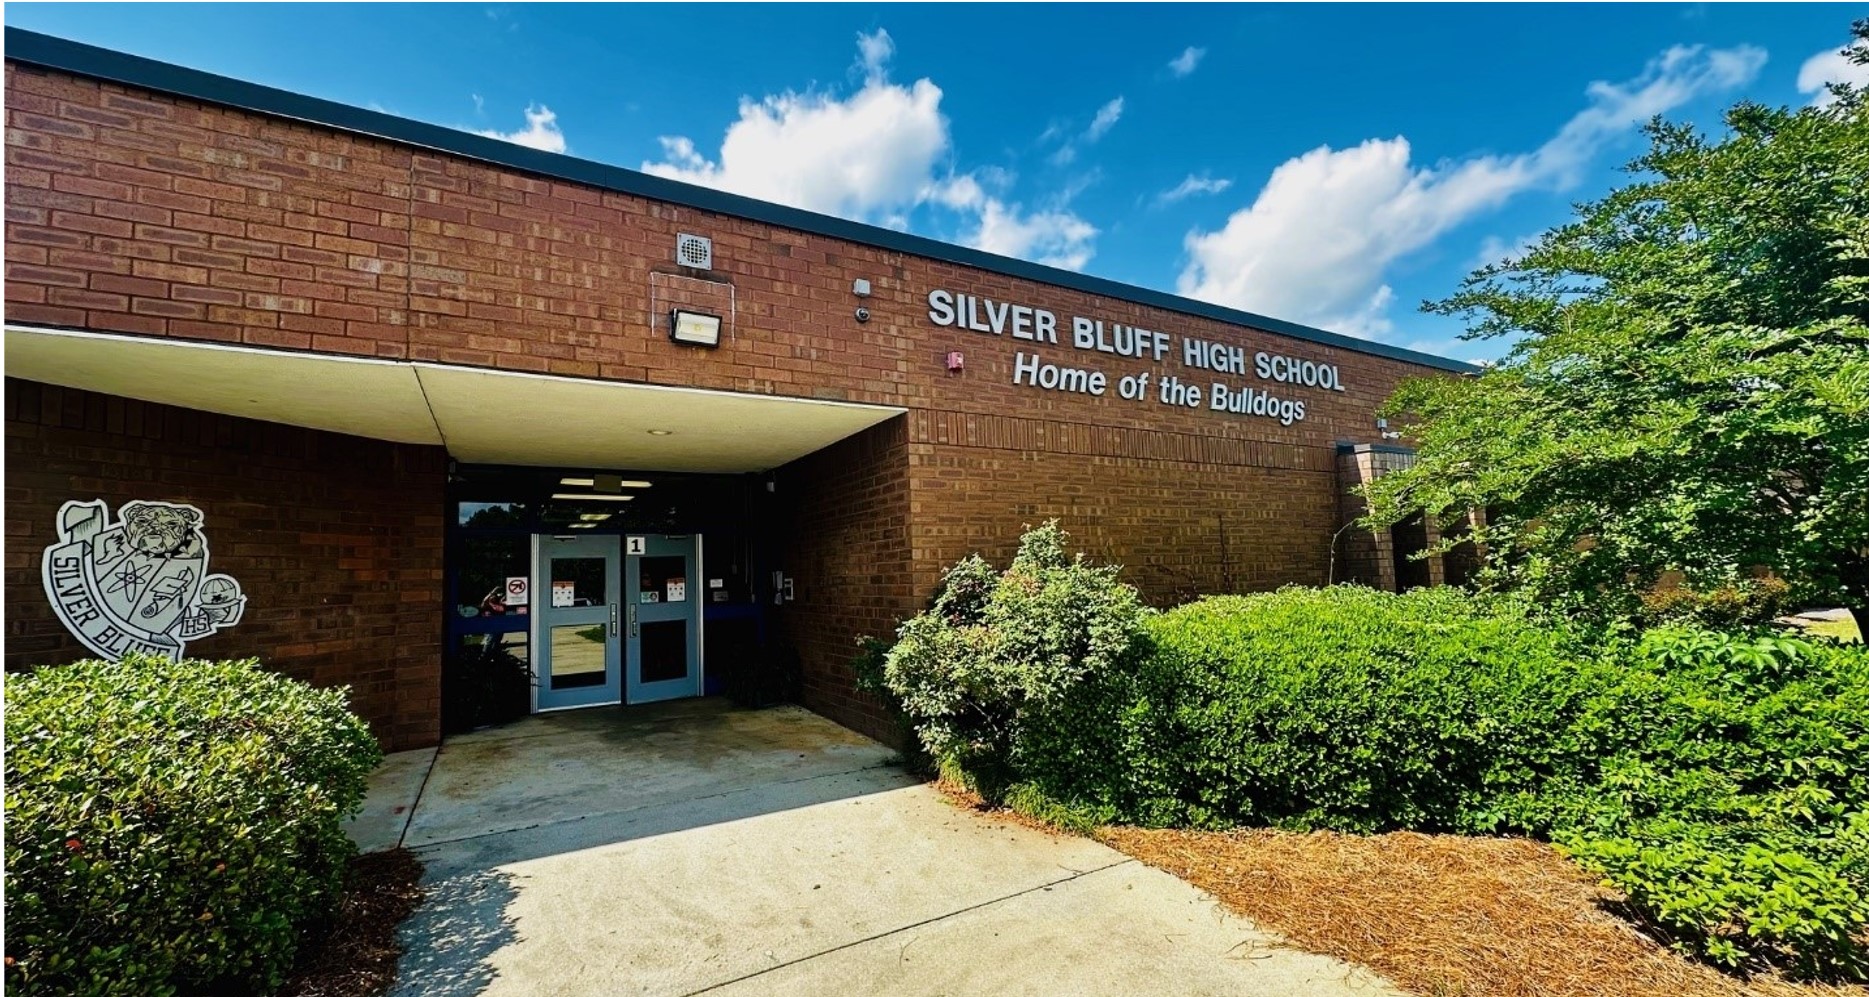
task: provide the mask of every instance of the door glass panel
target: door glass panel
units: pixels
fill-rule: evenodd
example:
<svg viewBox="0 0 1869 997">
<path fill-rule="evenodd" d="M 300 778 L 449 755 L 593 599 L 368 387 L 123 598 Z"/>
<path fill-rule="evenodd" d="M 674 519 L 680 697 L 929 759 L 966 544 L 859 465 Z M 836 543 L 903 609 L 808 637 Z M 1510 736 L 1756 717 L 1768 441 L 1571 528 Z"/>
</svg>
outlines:
<svg viewBox="0 0 1869 997">
<path fill-rule="evenodd" d="M 641 682 L 648 683 L 684 678 L 688 673 L 688 620 L 678 620 L 647 622 L 640 624 L 640 664 Z"/>
<path fill-rule="evenodd" d="M 517 600 L 525 598 L 530 557 L 528 538 L 523 536 L 471 536 L 463 540 L 460 551 L 456 589 L 458 601 L 455 612 L 462 618 L 524 614 L 528 607 Z M 508 583 L 517 578 L 522 582 L 519 594 L 509 594 Z"/>
<path fill-rule="evenodd" d="M 551 561 L 551 585 L 547 594 L 553 609 L 607 605 L 606 578 L 606 559 L 599 557 L 553 557 Z"/>
<path fill-rule="evenodd" d="M 528 666 L 528 633 L 520 630 L 503 633 L 463 635 L 460 642 L 460 659 L 474 663 L 477 668 L 483 668 L 489 672 L 509 672 L 523 674 Z"/>
<path fill-rule="evenodd" d="M 695 599 L 694 594 L 690 591 L 691 583 L 686 577 L 687 558 L 683 556 L 647 556 L 639 558 L 639 600 L 645 603 L 670 602 L 685 602 Z"/>
<path fill-rule="evenodd" d="M 601 685 L 606 681 L 606 628 L 603 623 L 559 625 L 551 627 L 551 688 L 556 690 Z"/>
</svg>

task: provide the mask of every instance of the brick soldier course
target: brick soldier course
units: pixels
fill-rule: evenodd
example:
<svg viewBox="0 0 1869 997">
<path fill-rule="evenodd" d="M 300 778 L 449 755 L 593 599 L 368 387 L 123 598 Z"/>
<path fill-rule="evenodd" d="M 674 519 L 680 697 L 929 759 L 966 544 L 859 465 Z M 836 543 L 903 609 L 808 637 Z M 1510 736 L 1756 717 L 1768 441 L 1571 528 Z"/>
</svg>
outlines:
<svg viewBox="0 0 1869 997">
<path fill-rule="evenodd" d="M 8 29 L 6 74 L 6 324 L 897 407 L 905 413 L 773 471 L 772 515 L 799 597 L 771 622 L 801 658 L 805 704 L 867 733 L 887 732 L 878 704 L 852 690 L 847 669 L 857 634 L 883 633 L 926 600 L 947 563 L 976 550 L 1004 559 L 1023 527 L 1056 517 L 1093 555 L 1125 564 L 1127 577 L 1155 601 L 1328 580 L 1348 487 L 1371 459 L 1339 458 L 1339 446 L 1382 445 L 1373 412 L 1403 378 L 1463 370 L 1460 364 L 1205 304 Z M 21 668 L 82 654 L 51 613 L 38 573 L 62 501 L 151 499 L 196 504 L 213 528 L 213 568 L 242 580 L 251 614 L 239 626 L 189 645 L 191 655 L 253 655 L 314 682 L 352 684 L 359 708 L 392 748 L 432 743 L 439 735 L 447 455 L 442 448 L 363 439 L 10 379 L 7 384 L 7 666 Z M 1160 403 L 1159 380 L 1263 389 L 1306 406 L 1294 421 Z M 1010 305 L 1050 311 L 1061 325 L 1057 344 L 936 324 L 931 291 L 973 297 L 976 322 L 1011 327 Z M 1073 317 L 1169 334 L 1170 354 L 1137 358 L 1073 347 Z M 1018 358 L 1105 373 L 1110 385 L 1101 396 L 1014 383 Z M 1259 352 L 1335 367 L 1343 391 L 1256 379 L 1251 361 Z M 674 305 L 727 316 L 718 350 L 671 344 L 661 311 Z M 1388 541 L 1363 534 L 1336 554 L 1336 575 L 1384 582 L 1375 555 Z M 1240 348 L 1248 370 L 1222 375 L 1185 365 L 1186 340 Z M 713 270 L 679 267 L 672 252 L 678 232 L 712 239 Z M 1148 398 L 1119 398 L 1117 379 L 1150 373 Z"/>
</svg>

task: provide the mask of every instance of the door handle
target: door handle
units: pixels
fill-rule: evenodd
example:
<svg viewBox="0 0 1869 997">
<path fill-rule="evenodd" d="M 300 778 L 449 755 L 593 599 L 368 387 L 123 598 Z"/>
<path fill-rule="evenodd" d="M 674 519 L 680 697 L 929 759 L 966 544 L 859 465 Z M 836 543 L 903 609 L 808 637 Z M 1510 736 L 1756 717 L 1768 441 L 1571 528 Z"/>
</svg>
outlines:
<svg viewBox="0 0 1869 997">
<path fill-rule="evenodd" d="M 632 603 L 628 609 L 629 636 L 636 639 L 638 632 L 637 607 Z"/>
<path fill-rule="evenodd" d="M 618 617 L 617 604 L 613 602 L 609 606 L 609 633 L 612 638 L 618 636 Z"/>
</svg>

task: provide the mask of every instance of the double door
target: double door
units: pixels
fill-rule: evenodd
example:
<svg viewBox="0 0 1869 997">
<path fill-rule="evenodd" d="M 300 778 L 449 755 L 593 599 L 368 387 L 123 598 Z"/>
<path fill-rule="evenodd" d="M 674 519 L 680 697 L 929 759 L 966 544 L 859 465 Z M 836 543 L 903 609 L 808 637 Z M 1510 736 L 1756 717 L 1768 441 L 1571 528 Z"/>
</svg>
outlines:
<svg viewBox="0 0 1869 997">
<path fill-rule="evenodd" d="M 635 535 L 536 536 L 534 578 L 538 579 L 532 640 L 537 678 L 536 708 L 540 711 L 623 702 L 640 703 L 700 695 L 702 686 L 699 605 L 705 593 L 699 581 L 699 543 L 694 536 Z"/>
</svg>

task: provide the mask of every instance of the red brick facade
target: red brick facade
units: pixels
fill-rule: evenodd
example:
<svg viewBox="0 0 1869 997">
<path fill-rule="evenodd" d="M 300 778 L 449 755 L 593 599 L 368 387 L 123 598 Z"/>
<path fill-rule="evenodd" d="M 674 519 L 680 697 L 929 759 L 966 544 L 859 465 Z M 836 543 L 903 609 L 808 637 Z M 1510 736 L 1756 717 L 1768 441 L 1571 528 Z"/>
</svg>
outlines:
<svg viewBox="0 0 1869 997">
<path fill-rule="evenodd" d="M 55 541 L 59 508 L 65 500 L 102 498 L 115 510 L 125 501 L 154 498 L 193 505 L 204 513 L 211 569 L 237 578 L 249 601 L 237 628 L 187 644 L 188 654 L 206 657 L 242 657 L 263 648 L 266 664 L 319 685 L 350 685 L 353 706 L 392 749 L 432 744 L 439 737 L 444 454 L 438 448 L 401 445 L 234 418 L 9 379 L 6 383 L 6 659 L 10 668 L 64 662 L 84 655 L 52 611 L 41 582 L 40 552 Z"/>
<path fill-rule="evenodd" d="M 866 729 L 874 706 L 849 697 L 843 668 L 857 632 L 877 632 L 920 605 L 948 563 L 976 549 L 1003 560 L 1023 527 L 1055 517 L 1095 554 L 1127 564 L 1129 577 L 1154 601 L 1326 579 L 1339 504 L 1335 443 L 1373 440 L 1373 410 L 1402 378 L 1432 372 L 1415 364 L 856 242 L 545 177 L 457 156 L 11 63 L 7 64 L 6 317 L 10 322 L 895 406 L 909 415 L 790 467 L 787 475 L 825 505 L 797 511 L 802 594 L 789 614 L 806 662 L 807 702 Z M 1116 378 L 1140 373 L 1266 389 L 1306 403 L 1306 418 L 1292 422 L 1117 398 Z M 1345 390 L 1294 387 L 1184 368 L 1178 352 L 1184 336 L 1335 365 Z M 1065 326 L 1055 346 L 937 325 L 929 318 L 928 294 L 936 288 L 1052 310 Z M 1125 358 L 1072 348 L 1069 321 L 1075 315 L 1172 333 L 1176 352 L 1162 360 Z M 1103 370 L 1112 386 L 1101 398 L 1013 384 L 1014 357 L 1021 350 L 1052 363 Z M 672 300 L 730 316 L 721 348 L 705 352 L 672 345 L 659 322 Z M 673 241 L 683 231 L 713 239 L 712 272 L 676 267 Z M 10 507 L 8 561 L 26 554 Z M 853 297 L 854 279 L 870 281 L 871 297 Z M 963 370 L 947 369 L 949 351 L 963 353 Z"/>
<path fill-rule="evenodd" d="M 785 548 L 781 561 L 794 578 L 794 601 L 774 615 L 787 644 L 800 654 L 803 705 L 885 742 L 900 736 L 879 700 L 857 692 L 851 668 L 859 636 L 889 636 L 902 616 L 913 611 L 920 592 L 910 566 L 908 450 L 905 420 L 899 417 L 783 467 L 774 477 Z"/>
</svg>

